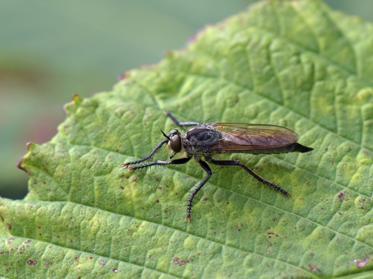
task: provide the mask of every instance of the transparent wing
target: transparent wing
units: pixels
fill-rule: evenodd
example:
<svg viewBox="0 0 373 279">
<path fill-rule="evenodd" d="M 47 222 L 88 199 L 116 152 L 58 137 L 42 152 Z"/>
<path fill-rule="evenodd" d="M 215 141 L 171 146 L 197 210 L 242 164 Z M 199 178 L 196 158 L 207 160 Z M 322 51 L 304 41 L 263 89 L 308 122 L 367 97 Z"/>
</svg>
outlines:
<svg viewBox="0 0 373 279">
<path fill-rule="evenodd" d="M 277 150 L 279 151 L 297 142 L 298 138 L 297 134 L 291 130 L 284 127 L 272 125 L 254 124 L 232 123 L 216 123 L 211 125 L 215 130 L 220 132 L 222 136 L 221 140 L 214 146 L 213 151 L 228 153 L 238 152 L 259 153 L 270 153 Z"/>
</svg>

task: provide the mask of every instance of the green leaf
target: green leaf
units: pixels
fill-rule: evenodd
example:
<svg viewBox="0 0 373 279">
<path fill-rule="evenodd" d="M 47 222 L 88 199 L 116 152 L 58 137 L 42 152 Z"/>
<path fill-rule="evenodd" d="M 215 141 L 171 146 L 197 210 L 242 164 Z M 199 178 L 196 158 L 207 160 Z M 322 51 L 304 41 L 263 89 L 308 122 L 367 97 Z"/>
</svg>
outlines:
<svg viewBox="0 0 373 279">
<path fill-rule="evenodd" d="M 66 108 L 68 117 L 53 140 L 45 145 L 31 145 L 20 166 L 30 174 L 30 193 L 24 201 L 1 200 L 0 275 L 9 278 L 37 277 L 142 278 L 318 278 L 322 277 L 369 278 L 373 276 L 373 179 L 373 25 L 331 11 L 320 1 L 265 1 L 219 25 L 206 28 L 185 51 L 170 54 L 160 64 L 131 72 L 111 91 L 83 100 L 77 97 Z M 193 210 L 193 223 L 187 224 L 185 218 L 185 204 L 191 189 L 204 175 L 196 163 L 166 168 L 156 168 L 130 173 L 120 167 L 120 163 L 143 157 L 163 138 L 159 130 L 172 130 L 173 124 L 164 114 L 165 110 L 174 112 L 181 120 L 243 122 L 279 124 L 295 130 L 300 136 L 300 142 L 316 149 L 311 153 L 256 156 L 233 155 L 268 179 L 282 185 L 293 197 L 287 199 L 263 186 L 238 169 L 214 168 L 214 176 L 198 195 Z M 167 157 L 165 150 L 159 157 Z"/>
</svg>

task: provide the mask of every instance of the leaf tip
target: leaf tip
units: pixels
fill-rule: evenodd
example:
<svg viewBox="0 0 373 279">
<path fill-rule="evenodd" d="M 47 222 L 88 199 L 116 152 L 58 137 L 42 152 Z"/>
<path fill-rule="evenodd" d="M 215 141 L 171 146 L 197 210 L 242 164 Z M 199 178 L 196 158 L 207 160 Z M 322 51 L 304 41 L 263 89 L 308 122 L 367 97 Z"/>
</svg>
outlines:
<svg viewBox="0 0 373 279">
<path fill-rule="evenodd" d="M 76 95 L 73 96 L 72 101 L 66 104 L 64 108 L 66 114 L 70 114 L 76 111 L 77 109 L 81 104 L 83 100 L 80 96 L 76 94 Z"/>
<path fill-rule="evenodd" d="M 26 143 L 27 151 L 29 151 L 29 152 L 33 150 L 36 145 L 37 144 L 30 142 L 28 142 Z"/>
<path fill-rule="evenodd" d="M 82 101 L 82 99 L 77 93 L 75 96 L 74 94 L 72 101 L 75 105 L 79 105 Z"/>
<path fill-rule="evenodd" d="M 118 81 L 123 81 L 128 79 L 129 78 L 130 78 L 132 71 L 128 70 L 130 71 L 126 71 L 120 75 L 119 74 Z"/>
<path fill-rule="evenodd" d="M 22 158 L 18 161 L 17 165 L 16 165 L 19 170 L 20 168 L 20 170 L 25 172 L 25 173 L 29 174 L 23 163 L 24 163 L 24 157 Z"/>
<path fill-rule="evenodd" d="M 24 165 L 26 159 L 35 147 L 37 145 L 31 142 L 27 142 L 26 144 L 27 150 L 28 153 L 19 160 L 16 166 L 17 166 L 17 168 L 23 171 L 28 174 L 30 174 L 25 165 L 25 163 Z"/>
</svg>

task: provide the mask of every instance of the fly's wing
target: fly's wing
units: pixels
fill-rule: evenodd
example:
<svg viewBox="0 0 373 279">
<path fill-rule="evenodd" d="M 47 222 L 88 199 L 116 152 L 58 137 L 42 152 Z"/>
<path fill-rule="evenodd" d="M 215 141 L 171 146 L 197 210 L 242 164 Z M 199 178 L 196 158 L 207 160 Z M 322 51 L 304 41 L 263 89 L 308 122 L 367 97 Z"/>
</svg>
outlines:
<svg viewBox="0 0 373 279">
<path fill-rule="evenodd" d="M 290 130 L 284 127 L 272 125 L 253 124 L 231 123 L 216 123 L 211 125 L 215 130 L 221 133 L 221 138 L 218 143 L 214 146 L 212 151 L 220 153 L 234 153 L 238 152 L 257 153 L 267 153 L 290 152 L 289 147 L 295 146 L 298 139 L 297 134 Z"/>
</svg>

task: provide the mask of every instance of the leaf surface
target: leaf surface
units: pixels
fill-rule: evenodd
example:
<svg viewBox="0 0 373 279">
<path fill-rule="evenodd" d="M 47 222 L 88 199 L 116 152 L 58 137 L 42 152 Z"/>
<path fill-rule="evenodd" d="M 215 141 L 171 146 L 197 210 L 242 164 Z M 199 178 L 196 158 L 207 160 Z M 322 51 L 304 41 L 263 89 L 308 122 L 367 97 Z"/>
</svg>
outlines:
<svg viewBox="0 0 373 279">
<path fill-rule="evenodd" d="M 52 141 L 42 145 L 31 145 L 20 166 L 30 174 L 28 197 L 21 201 L 1 200 L 0 275 L 9 278 L 35 277 L 158 278 L 319 278 L 323 277 L 368 278 L 373 275 L 373 212 L 372 208 L 373 172 L 373 28 L 371 24 L 329 10 L 321 1 L 265 1 L 215 26 L 209 27 L 199 34 L 185 51 L 170 53 L 161 64 L 129 72 L 112 90 L 84 100 L 77 97 L 66 106 L 67 118 Z M 315 149 L 312 153 L 257 156 L 233 155 L 268 179 L 281 185 L 291 193 L 291 199 L 287 199 L 261 185 L 240 170 L 213 167 L 214 176 L 198 195 L 193 210 L 193 223 L 185 222 L 185 205 L 191 189 L 204 175 L 195 162 L 180 166 L 153 169 L 131 173 L 121 168 L 121 163 L 143 157 L 162 139 L 160 129 L 168 131 L 174 127 L 163 111 L 171 111 L 182 120 L 209 122 L 244 122 L 281 125 L 295 130 L 300 136 L 300 142 Z M 165 158 L 168 153 L 164 152 L 158 156 Z"/>
</svg>

